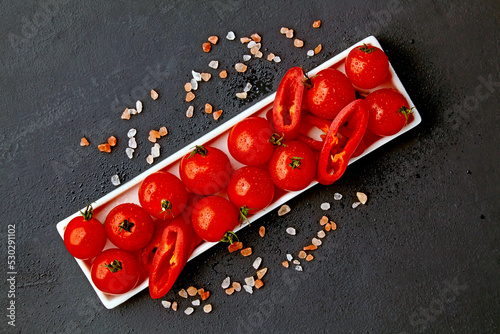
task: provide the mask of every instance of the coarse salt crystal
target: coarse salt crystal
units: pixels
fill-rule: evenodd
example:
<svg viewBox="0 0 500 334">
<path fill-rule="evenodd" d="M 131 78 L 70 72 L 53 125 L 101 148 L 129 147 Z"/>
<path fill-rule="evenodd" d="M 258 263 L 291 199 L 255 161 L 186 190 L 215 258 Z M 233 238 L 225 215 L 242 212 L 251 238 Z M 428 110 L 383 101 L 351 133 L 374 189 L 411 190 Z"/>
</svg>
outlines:
<svg viewBox="0 0 500 334">
<path fill-rule="evenodd" d="M 288 227 L 286 230 L 286 232 L 290 235 L 296 235 L 296 229 L 292 227 Z"/>
<path fill-rule="evenodd" d="M 208 304 L 203 307 L 203 311 L 206 313 L 210 313 L 212 310 L 212 305 L 210 304 Z"/>
<path fill-rule="evenodd" d="M 242 99 L 246 99 L 247 97 L 247 92 L 238 92 L 237 94 L 236 92 L 236 97 Z"/>
<path fill-rule="evenodd" d="M 280 33 L 282 34 L 286 34 L 287 33 L 289 29 L 285 27 L 283 27 L 280 29 Z"/>
<path fill-rule="evenodd" d="M 316 238 L 312 238 L 312 241 L 311 241 L 313 245 L 318 246 L 319 246 L 323 243 L 322 242 L 320 239 Z"/>
<path fill-rule="evenodd" d="M 180 297 L 181 296 L 183 298 L 187 298 L 188 296 L 188 295 L 185 289 L 181 289 L 178 293 Z"/>
<path fill-rule="evenodd" d="M 136 102 L 136 107 L 137 113 L 141 113 L 143 109 L 143 105 L 141 101 L 139 100 L 137 101 Z"/>
<path fill-rule="evenodd" d="M 233 287 L 235 291 L 240 292 L 241 290 L 241 284 L 238 282 L 233 282 L 232 287 Z"/>
<path fill-rule="evenodd" d="M 241 63 L 236 63 L 235 66 L 235 68 L 237 72 L 241 72 L 241 73 L 246 71 L 247 70 L 247 66 L 245 64 Z"/>
<path fill-rule="evenodd" d="M 302 272 L 303 270 L 302 266 L 298 265 L 296 265 L 295 268 L 296 271 L 298 271 Z"/>
<path fill-rule="evenodd" d="M 127 133 L 127 137 L 130 138 L 134 137 L 136 135 L 137 131 L 135 128 L 131 128 Z"/>
<path fill-rule="evenodd" d="M 318 238 L 324 238 L 326 234 L 325 233 L 323 230 L 319 230 L 317 234 Z"/>
<path fill-rule="evenodd" d="M 251 49 L 253 47 L 257 45 L 257 44 L 256 42 L 252 40 L 253 41 L 251 41 L 247 44 L 247 48 Z"/>
<path fill-rule="evenodd" d="M 131 159 L 133 158 L 133 154 L 135 150 L 132 148 L 129 147 L 125 149 L 125 152 L 128 158 Z"/>
<path fill-rule="evenodd" d="M 255 280 L 253 276 L 245 278 L 245 281 L 246 285 L 253 287 L 255 284 Z"/>
<path fill-rule="evenodd" d="M 201 81 L 202 80 L 201 75 L 201 73 L 197 72 L 193 70 L 192 69 L 192 74 L 193 78 L 197 81 Z"/>
<path fill-rule="evenodd" d="M 335 193 L 334 196 L 334 200 L 338 200 L 337 201 L 342 199 L 342 195 L 339 193 Z"/>
<path fill-rule="evenodd" d="M 331 206 L 330 205 L 329 203 L 325 202 L 326 203 L 322 203 L 320 207 L 321 207 L 322 210 L 329 210 Z"/>
<path fill-rule="evenodd" d="M 201 73 L 202 80 L 206 82 L 209 81 L 212 75 L 209 73 L 203 72 L 205 73 Z"/>
<path fill-rule="evenodd" d="M 250 294 L 253 294 L 253 288 L 251 286 L 247 285 L 243 285 L 244 290 Z"/>
<path fill-rule="evenodd" d="M 184 312 L 186 315 L 190 315 L 194 312 L 194 308 L 190 307 L 187 307 Z"/>
<path fill-rule="evenodd" d="M 227 289 L 230 285 L 230 277 L 226 277 L 223 281 L 221 285 L 221 286 L 223 289 Z"/>
<path fill-rule="evenodd" d="M 308 50 L 307 52 L 307 56 L 311 57 L 314 56 L 314 50 Z"/>
<path fill-rule="evenodd" d="M 171 304 L 171 302 L 167 301 L 162 301 L 161 303 L 164 308 L 170 308 Z"/>
<path fill-rule="evenodd" d="M 261 257 L 257 257 L 253 263 L 253 267 L 256 269 L 258 269 L 262 262 L 262 258 Z"/>
<path fill-rule="evenodd" d="M 243 55 L 243 61 L 247 61 L 251 59 L 251 55 Z"/>
<path fill-rule="evenodd" d="M 128 109 L 131 115 L 136 115 L 138 113 L 136 109 L 130 108 Z"/>
<path fill-rule="evenodd" d="M 198 88 L 198 81 L 196 81 L 193 77 L 190 82 L 192 90 L 197 90 Z"/>
<path fill-rule="evenodd" d="M 294 32 L 294 30 L 292 29 L 288 29 L 285 34 L 287 38 L 293 38 Z"/>
<path fill-rule="evenodd" d="M 355 202 L 352 204 L 352 208 L 356 208 L 362 203 L 360 202 Z"/>
<path fill-rule="evenodd" d="M 152 99 L 155 100 L 157 100 L 159 96 L 159 95 L 155 90 L 151 90 L 150 94 Z"/>
<path fill-rule="evenodd" d="M 243 90 L 245 92 L 247 92 L 251 90 L 252 86 L 250 83 L 247 83 Z"/>
<path fill-rule="evenodd" d="M 230 40 L 234 40 L 236 37 L 234 32 L 233 31 L 229 31 L 226 36 L 226 39 Z"/>
<path fill-rule="evenodd" d="M 213 61 L 210 61 L 209 65 L 208 65 L 210 68 L 217 69 L 219 65 L 219 62 L 215 60 L 211 60 Z M 200 76 L 201 78 L 201 73 Z"/>
<path fill-rule="evenodd" d="M 189 106 L 186 112 L 186 117 L 191 118 L 193 115 L 194 110 L 194 106 Z"/>
<path fill-rule="evenodd" d="M 200 305 L 200 301 L 201 300 L 197 299 L 193 301 L 192 300 L 192 305 L 195 306 L 199 306 Z"/>
<path fill-rule="evenodd" d="M 137 148 L 137 143 L 135 138 L 133 137 L 131 138 L 129 138 L 128 145 L 129 147 L 134 149 Z"/>
<path fill-rule="evenodd" d="M 151 149 L 151 155 L 154 157 L 152 158 L 156 158 L 160 156 L 160 146 L 157 142 Z"/>
<path fill-rule="evenodd" d="M 148 155 L 146 158 L 146 160 L 148 164 L 152 164 L 154 161 L 154 159 L 152 155 Z"/>
<path fill-rule="evenodd" d="M 358 199 L 361 204 L 366 204 L 367 200 L 368 199 L 366 194 L 361 192 L 357 192 L 356 195 Z"/>
<path fill-rule="evenodd" d="M 123 112 L 121 116 L 121 119 L 129 120 L 131 115 L 130 112 L 130 111 L 127 107 Z"/>
<path fill-rule="evenodd" d="M 275 56 L 273 59 L 273 61 L 277 63 L 281 62 L 281 58 L 279 56 Z"/>
<path fill-rule="evenodd" d="M 257 275 L 258 279 L 262 279 L 267 272 L 268 269 L 266 268 L 262 268 L 264 269 L 261 269 L 257 271 Z"/>
<path fill-rule="evenodd" d="M 119 176 L 115 174 L 115 176 L 114 174 L 111 178 L 111 183 L 116 186 L 120 185 L 121 182 L 120 181 Z"/>
<path fill-rule="evenodd" d="M 293 256 L 290 254 L 286 254 L 287 259 L 288 261 L 292 261 L 293 260 Z"/>
<path fill-rule="evenodd" d="M 291 210 L 291 209 L 288 205 L 284 204 L 286 205 L 282 205 L 278 211 L 278 216 L 282 216 L 290 212 Z"/>
<path fill-rule="evenodd" d="M 296 265 L 300 265 L 300 261 L 296 259 L 291 262 Z"/>
</svg>

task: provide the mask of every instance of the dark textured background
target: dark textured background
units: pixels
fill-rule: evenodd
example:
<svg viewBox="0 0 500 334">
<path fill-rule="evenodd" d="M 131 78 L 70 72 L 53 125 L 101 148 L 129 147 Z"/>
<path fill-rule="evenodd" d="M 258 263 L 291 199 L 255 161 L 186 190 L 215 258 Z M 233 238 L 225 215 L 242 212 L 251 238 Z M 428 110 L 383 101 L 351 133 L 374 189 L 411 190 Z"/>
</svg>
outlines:
<svg viewBox="0 0 500 334">
<path fill-rule="evenodd" d="M 48 332 L 77 333 L 123 331 L 137 332 L 201 332 L 464 333 L 496 333 L 500 332 L 499 121 L 499 30 L 500 6 L 498 1 L 337 1 L 148 1 L 144 2 L 43 0 L 35 1 L 0 1 L 0 111 L 1 271 L 7 273 L 7 224 L 16 224 L 17 269 L 15 329 L 7 325 L 7 284 L 1 279 L 0 332 Z M 269 268 L 264 288 L 251 295 L 243 292 L 227 297 L 219 286 L 226 274 L 241 281 L 251 273 L 251 259 L 228 254 L 223 244 L 215 247 L 188 264 L 173 290 L 195 285 L 211 289 L 212 314 L 205 314 L 199 309 L 191 316 L 165 309 L 144 291 L 113 311 L 104 308 L 57 233 L 55 223 L 114 189 L 109 177 L 117 172 L 124 183 L 147 169 L 147 131 L 165 124 L 171 132 L 162 142 L 163 159 L 275 90 L 288 67 L 300 65 L 310 69 L 372 33 L 378 38 L 424 120 L 418 127 L 349 167 L 342 179 L 332 186 L 317 186 L 289 202 L 293 212 L 281 218 L 273 211 L 241 233 L 240 238 L 265 260 L 263 264 Z M 280 267 L 287 252 L 295 254 L 318 230 L 317 220 L 325 213 L 318 208 L 323 201 L 333 202 L 328 215 L 338 223 L 338 231 L 328 236 L 302 274 Z M 183 86 L 193 70 L 204 71 L 212 58 L 231 71 L 226 82 L 213 78 L 197 91 L 195 117 L 186 119 Z M 265 49 L 282 57 L 281 64 L 253 59 L 246 74 L 237 74 L 232 67 L 248 50 L 237 41 L 229 42 L 224 37 L 230 29 L 239 37 L 259 32 Z M 137 127 L 139 148 L 133 161 L 125 158 L 126 130 Z M 119 119 L 122 109 L 139 98 L 145 101 L 145 111 L 127 122 Z M 281 26 L 291 27 L 306 43 L 305 49 L 298 49 L 278 32 Z M 94 147 L 114 134 L 119 142 L 112 154 L 102 154 Z M 200 110 L 206 101 L 225 111 L 218 123 Z M 201 52 L 201 44 L 212 34 L 221 38 L 210 54 Z M 234 96 L 248 81 L 255 85 L 247 100 L 239 101 Z M 365 191 L 369 197 L 367 205 L 352 209 L 356 191 Z M 308 60 L 304 52 L 322 42 L 324 51 Z M 155 102 L 145 97 L 154 86 L 161 98 Z M 299 232 L 294 238 L 285 233 L 286 226 L 295 226 Z M 94 146 L 81 148 L 78 141 L 85 135 Z M 257 233 L 260 224 L 267 227 L 267 236 L 262 240 Z M 310 27 L 317 18 L 324 22 L 320 30 Z M 339 203 L 331 198 L 335 191 L 345 195 Z M 181 299 L 170 291 L 167 299 Z"/>
</svg>

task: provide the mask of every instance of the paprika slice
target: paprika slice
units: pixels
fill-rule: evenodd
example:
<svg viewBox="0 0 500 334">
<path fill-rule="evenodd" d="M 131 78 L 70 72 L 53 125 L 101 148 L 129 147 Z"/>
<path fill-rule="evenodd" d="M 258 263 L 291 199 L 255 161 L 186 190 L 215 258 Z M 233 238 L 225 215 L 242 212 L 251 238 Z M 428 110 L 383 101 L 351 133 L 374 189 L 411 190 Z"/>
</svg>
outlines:
<svg viewBox="0 0 500 334">
<path fill-rule="evenodd" d="M 279 84 L 273 106 L 273 123 L 277 132 L 284 135 L 287 140 L 291 140 L 296 138 L 299 135 L 303 96 L 305 87 L 303 82 L 305 77 L 302 68 L 298 67 L 292 67 L 285 75 Z"/>
<path fill-rule="evenodd" d="M 297 139 L 307 145 L 312 149 L 316 151 L 321 151 L 323 144 L 323 140 L 316 140 L 308 136 L 310 129 L 315 127 L 321 130 L 323 133 L 321 136 L 323 139 L 329 129 L 330 125 L 332 121 L 322 118 L 313 115 L 308 113 L 303 113 L 302 118 L 299 135 Z"/>
<path fill-rule="evenodd" d="M 364 136 L 367 127 L 369 114 L 368 107 L 363 100 L 358 99 L 350 103 L 339 112 L 332 122 L 325 138 L 323 144 L 318 162 L 317 177 L 318 182 L 325 185 L 329 185 L 333 183 L 341 177 L 345 171 L 350 158 L 353 154 Z"/>
</svg>

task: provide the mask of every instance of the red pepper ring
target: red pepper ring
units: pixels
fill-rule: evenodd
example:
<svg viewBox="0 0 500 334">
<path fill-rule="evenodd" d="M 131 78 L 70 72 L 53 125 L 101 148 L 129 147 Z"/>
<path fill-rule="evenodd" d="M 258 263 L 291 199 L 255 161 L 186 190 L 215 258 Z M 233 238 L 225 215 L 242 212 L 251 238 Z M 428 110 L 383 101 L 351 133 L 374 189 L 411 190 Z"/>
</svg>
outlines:
<svg viewBox="0 0 500 334">
<path fill-rule="evenodd" d="M 316 127 L 321 130 L 325 134 L 328 132 L 330 125 L 332 121 L 314 116 L 310 114 L 306 113 L 302 117 L 302 122 L 300 126 L 300 133 L 297 139 L 307 145 L 312 149 L 317 151 L 321 151 L 323 144 L 323 140 L 316 140 L 308 136 L 309 131 L 312 127 Z M 321 135 L 323 139 L 324 135 Z"/>
<path fill-rule="evenodd" d="M 355 151 L 365 134 L 368 122 L 369 112 L 368 107 L 363 100 L 359 99 L 350 103 L 342 109 L 332 122 L 325 138 L 318 162 L 317 177 L 318 182 L 325 185 L 329 185 L 333 183 L 341 177 L 346 169 L 350 158 Z M 338 136 L 340 128 L 346 123 L 348 123 L 348 129 L 352 131 L 344 145 L 339 145 L 340 140 Z"/>
<path fill-rule="evenodd" d="M 158 247 L 154 255 L 151 267 L 151 271 L 149 279 L 149 288 L 151 297 L 155 299 L 163 297 L 171 288 L 183 269 L 196 246 L 199 244 L 200 240 L 193 228 L 190 220 L 183 216 L 179 216 L 172 220 L 164 230 Z"/>
<path fill-rule="evenodd" d="M 305 77 L 302 68 L 298 67 L 293 67 L 287 71 L 287 72 L 279 84 L 273 105 L 273 122 L 276 132 L 284 134 L 285 138 L 289 140 L 295 139 L 299 134 L 302 109 L 302 103 L 305 87 L 303 82 Z"/>
</svg>

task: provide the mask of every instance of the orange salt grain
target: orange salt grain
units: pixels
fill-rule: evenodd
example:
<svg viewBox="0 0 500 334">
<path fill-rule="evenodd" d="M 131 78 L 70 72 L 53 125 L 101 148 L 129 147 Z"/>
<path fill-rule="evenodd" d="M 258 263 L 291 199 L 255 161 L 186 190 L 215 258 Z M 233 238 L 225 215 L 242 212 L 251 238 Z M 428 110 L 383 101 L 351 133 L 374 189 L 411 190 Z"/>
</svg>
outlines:
<svg viewBox="0 0 500 334">
<path fill-rule="evenodd" d="M 270 61 L 274 60 L 275 56 L 275 55 L 274 53 L 270 53 L 267 57 L 267 60 Z"/>
<path fill-rule="evenodd" d="M 162 137 L 168 134 L 168 131 L 166 127 L 164 126 L 160 128 L 159 131 L 160 136 L 162 136 Z"/>
<path fill-rule="evenodd" d="M 303 47 L 304 43 L 303 41 L 299 39 L 295 39 L 294 42 L 294 46 L 298 48 L 299 48 Z"/>
<path fill-rule="evenodd" d="M 111 146 L 115 146 L 117 142 L 117 140 L 115 136 L 112 136 L 108 138 L 108 144 Z"/>
<path fill-rule="evenodd" d="M 213 108 L 211 104 L 207 103 L 205 105 L 205 111 L 207 114 L 211 114 L 213 110 Z"/>
<path fill-rule="evenodd" d="M 307 254 L 306 261 L 310 261 L 314 259 L 314 256 L 310 254 L 308 256 Z"/>
<path fill-rule="evenodd" d="M 264 285 L 262 280 L 260 279 L 256 279 L 258 280 L 255 280 L 254 284 L 257 290 L 258 289 L 259 289 Z"/>
<path fill-rule="evenodd" d="M 293 38 L 294 32 L 294 30 L 293 29 L 289 29 L 288 31 L 287 29 L 285 36 L 286 34 L 286 37 L 290 39 Z"/>
<path fill-rule="evenodd" d="M 149 133 L 149 135 L 158 139 L 162 137 L 161 136 L 159 132 L 160 131 L 152 130 Z"/>
<path fill-rule="evenodd" d="M 257 43 L 261 42 L 261 36 L 257 33 L 255 33 L 251 35 L 251 38 Z"/>
<path fill-rule="evenodd" d="M 216 45 L 218 41 L 218 37 L 216 36 L 210 36 L 208 39 L 209 42 L 215 45 L 215 43 Z"/>
<path fill-rule="evenodd" d="M 226 294 L 231 295 L 234 293 L 235 289 L 233 287 L 229 287 L 231 288 L 228 288 L 225 290 Z"/>
<path fill-rule="evenodd" d="M 330 223 L 332 227 L 331 229 L 334 230 L 336 230 L 337 226 L 335 222 L 331 221 L 330 222 Z"/>
<path fill-rule="evenodd" d="M 151 97 L 153 100 L 157 100 L 159 96 L 159 95 L 154 89 L 152 90 L 151 91 Z"/>
<path fill-rule="evenodd" d="M 209 51 L 210 53 L 211 47 L 211 43 L 207 42 L 203 43 L 202 47 L 204 52 L 208 53 Z"/>
<path fill-rule="evenodd" d="M 313 28 L 319 28 L 321 25 L 321 20 L 317 20 L 313 22 Z"/>
<path fill-rule="evenodd" d="M 192 90 L 192 86 L 190 82 L 187 82 L 184 86 L 185 91 L 188 92 Z"/>
<path fill-rule="evenodd" d="M 104 143 L 106 144 L 102 144 L 98 145 L 98 147 L 99 151 L 109 153 L 111 152 L 111 148 L 109 143 Z"/>
<path fill-rule="evenodd" d="M 172 306 L 172 310 L 177 311 L 178 305 L 179 304 L 175 301 L 173 302 L 171 308 Z"/>
<path fill-rule="evenodd" d="M 246 248 L 241 250 L 241 255 L 246 257 L 247 256 L 251 255 L 252 253 L 252 249 L 249 247 Z"/>
<path fill-rule="evenodd" d="M 187 290 L 187 292 L 189 295 L 190 296 L 194 296 L 196 295 L 198 291 L 194 286 L 190 286 Z"/>
<path fill-rule="evenodd" d="M 241 242 L 235 242 L 231 244 L 228 247 L 229 252 L 231 253 L 235 251 L 239 250 L 243 248 L 243 243 Z"/>
<path fill-rule="evenodd" d="M 259 228 L 259 235 L 262 237 L 266 236 L 265 235 L 265 228 L 266 227 L 262 226 Z"/>
<path fill-rule="evenodd" d="M 322 218 L 320 220 L 320 225 L 324 226 L 324 225 L 328 223 L 328 217 L 324 216 L 322 216 Z"/>
<path fill-rule="evenodd" d="M 225 79 L 223 78 L 227 78 L 227 71 L 225 70 L 221 71 L 219 74 L 220 78 Z"/>
<path fill-rule="evenodd" d="M 208 291 L 204 291 L 201 295 L 200 293 L 200 297 L 202 301 L 203 301 L 209 298 L 210 294 L 210 292 Z"/>
<path fill-rule="evenodd" d="M 306 255 L 305 250 L 304 252 L 303 250 L 299 252 L 298 257 L 302 259 L 306 258 L 307 254 Z"/>
<path fill-rule="evenodd" d="M 288 268 L 289 266 L 289 262 L 287 261 L 283 261 L 282 263 L 283 267 Z"/>
<path fill-rule="evenodd" d="M 314 53 L 317 54 L 322 50 L 322 45 L 320 44 L 314 49 Z"/>
<path fill-rule="evenodd" d="M 194 93 L 190 92 L 189 91 L 186 95 L 186 102 L 191 102 L 195 97 Z"/>
<path fill-rule="evenodd" d="M 209 79 L 210 81 L 211 75 L 210 73 L 203 72 L 205 73 L 201 73 L 201 77 L 203 81 L 207 82 Z"/>
<path fill-rule="evenodd" d="M 307 246 L 306 246 L 302 249 L 305 251 L 316 250 L 317 248 L 318 247 L 312 244 Z"/>
<path fill-rule="evenodd" d="M 89 146 L 89 144 L 88 140 L 84 137 L 81 138 L 80 146 Z"/>
<path fill-rule="evenodd" d="M 200 296 L 205 292 L 204 288 L 199 288 L 197 291 L 197 292 Z"/>
<path fill-rule="evenodd" d="M 251 41 L 251 39 L 247 37 L 242 37 L 241 39 L 240 37 L 240 42 L 243 44 L 247 43 Z"/>
<path fill-rule="evenodd" d="M 149 135 L 148 140 L 153 143 L 156 143 L 156 137 L 155 137 L 151 135 Z"/>
<path fill-rule="evenodd" d="M 218 120 L 221 115 L 223 111 L 224 110 L 217 110 L 219 111 L 215 111 L 213 114 L 213 116 L 214 120 Z"/>
<path fill-rule="evenodd" d="M 325 224 L 325 229 L 327 232 L 331 231 L 332 227 L 333 226 L 329 223 Z"/>
<path fill-rule="evenodd" d="M 129 120 L 131 116 L 130 112 L 128 108 L 126 108 L 122 114 L 121 117 L 121 119 Z"/>
</svg>

